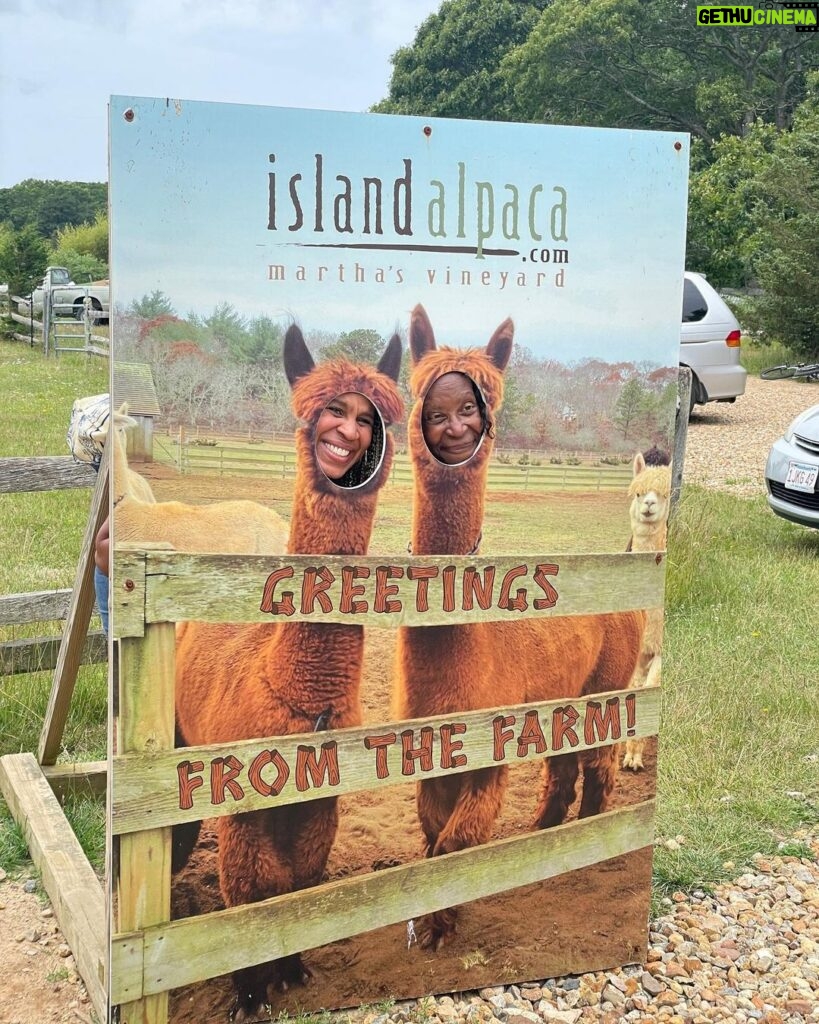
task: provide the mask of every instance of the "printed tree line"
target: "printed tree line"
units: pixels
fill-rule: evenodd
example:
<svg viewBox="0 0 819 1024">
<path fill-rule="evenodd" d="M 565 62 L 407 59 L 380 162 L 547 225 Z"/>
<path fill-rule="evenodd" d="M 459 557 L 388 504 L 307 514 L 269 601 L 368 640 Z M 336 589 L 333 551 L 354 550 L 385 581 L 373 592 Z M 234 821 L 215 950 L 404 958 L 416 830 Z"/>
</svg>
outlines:
<svg viewBox="0 0 819 1024">
<path fill-rule="evenodd" d="M 282 358 L 284 327 L 267 315 L 244 317 L 230 303 L 218 303 L 210 315 L 177 317 L 170 299 L 160 291 L 136 301 L 119 315 L 118 360 L 149 363 L 166 426 L 184 425 L 206 431 L 238 431 L 260 436 L 271 433 L 289 433 L 294 428 Z M 630 455 L 636 446 L 664 443 L 673 427 L 676 404 L 677 367 L 660 368 L 653 364 L 582 359 L 570 364 L 537 357 L 524 346 L 517 346 L 507 376 L 504 406 L 496 419 L 500 447 Z M 388 341 L 373 330 L 357 329 L 342 333 L 314 331 L 306 338 L 311 349 L 322 361 L 340 355 L 358 362 L 376 364 Z M 409 402 L 409 360 L 404 360 L 399 384 Z M 395 425 L 398 445 L 405 443 L 405 424 Z"/>
</svg>

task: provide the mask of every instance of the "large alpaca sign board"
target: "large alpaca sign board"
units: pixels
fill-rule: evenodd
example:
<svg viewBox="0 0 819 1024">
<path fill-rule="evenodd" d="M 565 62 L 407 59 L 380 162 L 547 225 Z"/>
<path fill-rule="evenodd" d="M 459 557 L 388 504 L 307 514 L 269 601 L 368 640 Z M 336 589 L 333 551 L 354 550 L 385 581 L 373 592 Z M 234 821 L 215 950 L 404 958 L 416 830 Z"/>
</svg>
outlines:
<svg viewBox="0 0 819 1024">
<path fill-rule="evenodd" d="M 686 201 L 687 138 L 672 134 L 391 117 L 117 97 L 111 103 L 112 274 L 116 298 L 114 396 L 119 362 L 150 363 L 162 409 L 153 464 L 125 466 L 123 445 L 115 449 L 113 627 L 122 651 L 111 823 L 120 847 L 110 989 L 123 1019 L 202 1021 L 362 1003 L 547 978 L 641 960 L 647 938 L 659 702 L 657 613 L 663 601 L 665 499 L 632 484 L 634 453 L 671 447 L 675 410 Z M 156 504 L 133 493 L 133 471 L 148 479 Z M 632 551 L 632 505 L 642 532 Z"/>
</svg>

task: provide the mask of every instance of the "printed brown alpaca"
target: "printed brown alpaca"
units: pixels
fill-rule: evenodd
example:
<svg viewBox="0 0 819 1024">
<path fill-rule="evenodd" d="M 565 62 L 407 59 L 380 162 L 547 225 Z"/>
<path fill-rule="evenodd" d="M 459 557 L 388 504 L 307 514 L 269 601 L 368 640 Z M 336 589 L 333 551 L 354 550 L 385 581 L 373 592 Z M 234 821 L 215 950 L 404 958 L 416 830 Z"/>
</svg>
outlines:
<svg viewBox="0 0 819 1024">
<path fill-rule="evenodd" d="M 503 705 L 581 696 L 627 686 L 637 661 L 644 624 L 643 612 L 401 629 L 398 641 L 397 711 L 402 717 L 416 718 Z M 440 375 L 457 370 L 470 376 L 482 391 L 491 418 L 496 415 L 503 401 L 503 373 L 512 352 L 514 323 L 508 319 L 497 328 L 485 349 L 438 348 L 426 311 L 419 304 L 411 314 L 410 343 L 413 365 L 411 388 L 416 401 L 409 418 L 408 433 L 414 472 L 412 547 L 413 554 L 472 554 L 480 543 L 488 466 L 493 442 L 488 435 L 470 461 L 457 467 L 440 464 L 429 452 L 422 433 L 421 408 L 425 392 Z M 501 807 L 508 773 L 504 766 L 422 781 L 417 788 L 417 807 L 429 857 L 488 842 Z M 580 760 L 583 766 L 582 818 L 604 811 L 614 786 L 617 767 L 614 745 L 578 754 L 566 754 L 544 760 L 544 784 L 533 822 L 536 829 L 561 824 L 574 800 Z M 439 948 L 456 930 L 456 907 L 432 914 L 419 925 L 419 940 L 425 947 Z"/>
<path fill-rule="evenodd" d="M 242 625 L 186 623 L 177 631 L 176 711 L 178 744 L 197 745 L 353 726 L 362 723 L 359 695 L 363 650 L 362 626 L 303 622 Z M 382 465 L 364 485 L 346 489 L 333 484 L 316 464 L 314 432 L 319 414 L 334 397 L 353 390 L 371 399 L 388 425 L 402 415 L 403 405 L 395 384 L 400 369 L 401 345 L 397 335 L 392 338 L 377 368 L 336 360 L 315 367 L 298 328 L 292 326 L 285 337 L 284 356 L 295 415 L 307 424 L 296 430 L 296 478 L 288 552 L 361 555 L 367 552 L 380 487 L 389 476 L 394 440 L 386 433 Z M 218 819 L 220 887 L 227 906 L 249 903 L 320 883 L 337 828 L 336 799 L 332 798 Z M 306 982 L 311 975 L 298 954 L 235 972 L 235 1021 L 243 1021 L 268 1001 L 271 991 Z M 175 868 L 182 867 L 195 841 L 198 825 L 175 830 Z"/>
</svg>

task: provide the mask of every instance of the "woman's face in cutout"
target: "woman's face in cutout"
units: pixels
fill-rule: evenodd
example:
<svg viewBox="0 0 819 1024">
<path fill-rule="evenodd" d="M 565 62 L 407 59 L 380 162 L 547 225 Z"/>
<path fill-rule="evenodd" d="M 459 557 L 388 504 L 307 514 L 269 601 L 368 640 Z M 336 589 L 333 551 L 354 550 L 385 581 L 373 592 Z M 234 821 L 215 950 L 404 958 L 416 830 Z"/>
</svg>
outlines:
<svg viewBox="0 0 819 1024">
<path fill-rule="evenodd" d="M 376 414 L 373 404 L 358 392 L 349 392 L 337 396 L 329 402 L 319 417 L 316 429 L 316 455 L 319 466 L 329 479 L 338 480 L 361 459 L 372 441 L 374 421 Z"/>
<path fill-rule="evenodd" d="M 440 462 L 450 465 L 462 463 L 469 459 L 476 450 L 484 432 L 484 424 L 470 378 L 460 372 L 450 372 L 439 377 L 432 385 L 426 395 L 422 410 L 422 426 L 424 438 L 430 451 Z"/>
</svg>

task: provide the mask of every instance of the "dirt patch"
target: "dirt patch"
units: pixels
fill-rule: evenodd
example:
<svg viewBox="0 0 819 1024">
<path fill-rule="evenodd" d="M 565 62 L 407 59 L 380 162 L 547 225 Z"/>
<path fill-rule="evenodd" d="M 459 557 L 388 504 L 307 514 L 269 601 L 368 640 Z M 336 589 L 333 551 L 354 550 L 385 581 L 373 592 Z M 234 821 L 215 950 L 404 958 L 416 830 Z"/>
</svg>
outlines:
<svg viewBox="0 0 819 1024">
<path fill-rule="evenodd" d="M 74 959 L 58 928 L 51 908 L 43 904 L 37 892 L 25 892 L 25 879 L 5 877 L 0 883 L 0 1006 L 0 1024 L 91 1024 L 95 1019 L 86 990 L 77 973 Z"/>
</svg>

